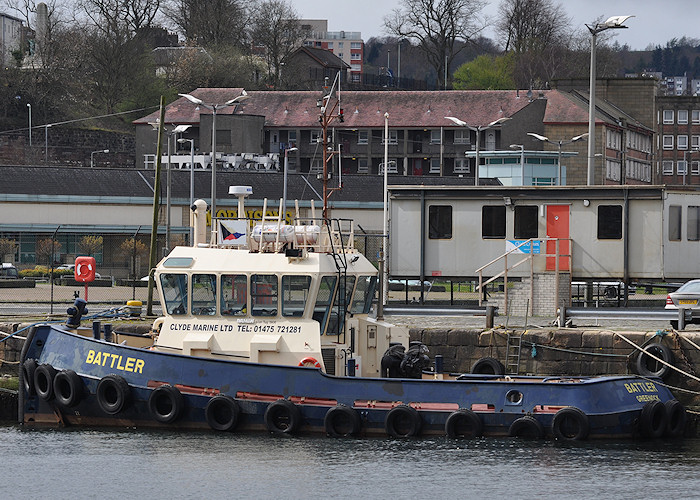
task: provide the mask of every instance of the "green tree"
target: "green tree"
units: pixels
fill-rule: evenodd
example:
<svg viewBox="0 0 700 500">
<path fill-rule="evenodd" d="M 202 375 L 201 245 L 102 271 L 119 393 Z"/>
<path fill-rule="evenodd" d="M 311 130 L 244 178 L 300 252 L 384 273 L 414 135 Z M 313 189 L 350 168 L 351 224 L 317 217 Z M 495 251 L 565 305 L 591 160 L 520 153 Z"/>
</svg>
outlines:
<svg viewBox="0 0 700 500">
<path fill-rule="evenodd" d="M 509 53 L 502 56 L 495 56 L 483 55 L 478 57 L 472 61 L 464 64 L 455 71 L 453 85 L 455 89 L 464 90 L 474 90 L 478 89 L 489 90 L 515 89 L 515 81 L 513 76 L 515 55 L 513 53 Z"/>
</svg>

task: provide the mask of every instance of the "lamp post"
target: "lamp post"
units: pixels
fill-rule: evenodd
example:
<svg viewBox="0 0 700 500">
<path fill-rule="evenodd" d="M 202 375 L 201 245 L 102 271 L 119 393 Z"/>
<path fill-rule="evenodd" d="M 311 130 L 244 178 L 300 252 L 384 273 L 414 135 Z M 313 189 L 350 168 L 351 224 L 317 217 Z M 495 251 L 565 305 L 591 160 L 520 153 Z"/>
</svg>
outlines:
<svg viewBox="0 0 700 500">
<path fill-rule="evenodd" d="M 480 160 L 479 156 L 480 148 L 480 138 L 481 132 L 495 127 L 510 119 L 506 117 L 500 118 L 484 126 L 478 126 L 474 127 L 467 124 L 468 123 L 455 117 L 447 116 L 445 118 L 451 121 L 455 124 L 461 127 L 464 127 L 470 130 L 475 131 L 476 135 L 475 150 L 475 186 L 478 186 L 479 182 L 479 164 Z"/>
<path fill-rule="evenodd" d="M 594 176 L 595 134 L 595 94 L 596 72 L 596 40 L 597 34 L 608 29 L 619 29 L 628 28 L 622 24 L 628 19 L 635 16 L 628 15 L 626 16 L 615 16 L 608 18 L 605 22 L 592 25 L 586 25 L 591 34 L 591 54 L 590 71 L 589 94 L 589 115 L 588 132 L 589 138 L 587 164 L 587 185 L 594 185 L 595 181 Z"/>
<path fill-rule="evenodd" d="M 243 89 L 241 94 L 235 98 L 227 101 L 222 104 L 214 103 L 205 103 L 200 99 L 188 94 L 177 94 L 185 98 L 192 103 L 206 108 L 212 111 L 212 139 L 211 164 L 212 168 L 211 197 L 211 218 L 212 222 L 211 243 L 215 243 L 216 239 L 216 231 L 214 221 L 216 214 L 216 118 L 217 110 L 227 106 L 232 106 L 245 100 L 250 97 Z"/>
<path fill-rule="evenodd" d="M 190 175 L 189 198 L 189 204 L 192 208 L 194 201 L 194 139 L 178 138 L 177 142 L 181 144 L 188 142 L 190 143 L 191 156 L 190 169 Z M 190 243 L 191 245 L 193 240 L 194 234 L 194 229 L 190 226 Z"/>
<path fill-rule="evenodd" d="M 97 153 L 109 153 L 110 151 L 109 149 L 105 149 L 103 150 L 99 150 L 91 152 L 90 159 L 90 164 L 91 168 L 94 168 L 94 155 Z"/>
<path fill-rule="evenodd" d="M 28 125 L 29 141 L 29 145 L 31 149 L 32 145 L 32 108 L 30 103 L 27 103 L 28 111 L 28 116 L 29 120 Z"/>
<path fill-rule="evenodd" d="M 515 149 L 520 149 L 520 159 L 521 181 L 521 185 L 523 186 L 525 185 L 524 178 L 524 145 L 520 144 L 512 144 L 511 143 L 510 148 Z"/>
<path fill-rule="evenodd" d="M 562 184 L 562 175 L 561 162 L 562 146 L 568 144 L 576 142 L 589 137 L 589 133 L 585 133 L 574 137 L 568 140 L 551 140 L 545 136 L 540 135 L 535 133 L 526 133 L 530 136 L 543 142 L 547 142 L 558 146 L 558 175 L 557 184 L 561 186 Z M 590 148 L 590 142 L 588 147 Z M 590 181 L 588 185 L 591 185 Z M 590 174 L 590 168 L 589 171 Z"/>
<path fill-rule="evenodd" d="M 284 216 L 286 217 L 287 196 L 288 176 L 288 153 L 296 151 L 299 149 L 296 147 L 292 147 L 290 148 L 285 148 L 284 153 L 284 161 L 283 184 L 283 193 L 282 206 L 285 213 Z"/>
</svg>

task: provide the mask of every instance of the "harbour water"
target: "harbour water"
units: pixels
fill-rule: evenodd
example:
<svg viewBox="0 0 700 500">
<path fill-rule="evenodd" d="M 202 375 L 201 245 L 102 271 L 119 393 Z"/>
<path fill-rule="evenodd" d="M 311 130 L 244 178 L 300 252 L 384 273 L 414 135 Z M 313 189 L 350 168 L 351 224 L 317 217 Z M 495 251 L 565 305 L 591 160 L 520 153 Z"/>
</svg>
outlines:
<svg viewBox="0 0 700 500">
<path fill-rule="evenodd" d="M 320 437 L 280 437 L 261 434 L 245 435 L 201 432 L 181 433 L 134 430 L 24 430 L 16 426 L 0 426 L 0 450 L 5 472 L 0 482 L 0 499 L 47 498 L 62 499 L 201 498 L 379 498 L 384 499 L 407 498 L 574 498 L 579 499 L 700 498 L 700 439 L 677 441 L 557 443 L 553 441 L 533 442 L 507 438 L 487 438 L 468 441 L 433 438 L 402 440 L 378 439 L 332 439 Z"/>
</svg>

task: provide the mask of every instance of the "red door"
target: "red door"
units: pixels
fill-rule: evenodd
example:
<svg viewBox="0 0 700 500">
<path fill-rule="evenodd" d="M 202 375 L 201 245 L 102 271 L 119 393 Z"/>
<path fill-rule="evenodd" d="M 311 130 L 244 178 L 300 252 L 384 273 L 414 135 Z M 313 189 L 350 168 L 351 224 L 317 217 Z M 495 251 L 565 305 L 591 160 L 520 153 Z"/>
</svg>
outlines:
<svg viewBox="0 0 700 500">
<path fill-rule="evenodd" d="M 570 235 L 569 228 L 569 205 L 547 205 L 546 222 L 546 226 L 547 237 L 552 238 L 560 238 L 559 243 L 559 255 L 564 257 L 559 257 L 559 271 L 570 271 L 570 258 L 568 258 L 570 246 L 568 239 Z M 557 241 L 547 241 L 546 248 L 547 255 L 555 255 L 557 252 Z M 546 270 L 552 271 L 556 269 L 556 257 L 546 257 Z"/>
</svg>

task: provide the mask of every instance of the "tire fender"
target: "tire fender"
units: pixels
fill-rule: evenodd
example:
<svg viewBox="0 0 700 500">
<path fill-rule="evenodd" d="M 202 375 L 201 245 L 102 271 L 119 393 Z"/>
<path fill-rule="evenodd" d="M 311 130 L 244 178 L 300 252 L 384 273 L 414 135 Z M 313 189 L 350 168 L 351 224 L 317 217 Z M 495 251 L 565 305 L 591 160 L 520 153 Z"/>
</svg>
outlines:
<svg viewBox="0 0 700 500">
<path fill-rule="evenodd" d="M 509 427 L 508 435 L 512 437 L 518 437 L 528 439 L 535 439 L 539 440 L 544 438 L 544 428 L 540 422 L 531 416 L 524 416 L 515 420 Z"/>
<path fill-rule="evenodd" d="M 233 397 L 219 394 L 213 397 L 209 400 L 205 408 L 205 417 L 208 424 L 213 430 L 228 432 L 234 430 L 238 423 L 240 412 L 240 407 Z"/>
<path fill-rule="evenodd" d="M 158 387 L 152 391 L 149 397 L 148 404 L 149 410 L 153 418 L 157 421 L 163 423 L 172 423 L 180 416 L 185 404 L 183 396 L 177 388 L 169 384 L 165 384 Z"/>
<path fill-rule="evenodd" d="M 552 433 L 557 440 L 579 441 L 587 439 L 590 432 L 590 426 L 588 416 L 581 410 L 575 407 L 566 407 L 559 410 L 554 416 L 552 423 Z"/>
<path fill-rule="evenodd" d="M 505 375 L 505 368 L 503 364 L 498 360 L 492 357 L 485 357 L 477 360 L 472 367 L 471 372 L 473 374 L 478 374 Z"/>
<path fill-rule="evenodd" d="M 421 416 L 415 408 L 405 404 L 401 404 L 391 409 L 387 414 L 385 421 L 385 430 L 390 437 L 410 437 L 417 436 L 420 432 L 422 421 Z"/>
<path fill-rule="evenodd" d="M 66 407 L 72 407 L 78 404 L 82 398 L 84 391 L 84 385 L 79 375 L 73 370 L 67 369 L 57 373 L 53 381 L 53 385 L 54 397 L 58 403 Z"/>
<path fill-rule="evenodd" d="M 655 400 L 657 401 L 650 401 L 645 404 L 641 411 L 638 423 L 640 433 L 645 437 L 654 438 L 658 438 L 662 436 L 666 430 L 668 418 L 666 411 L 666 406 L 661 401 Z"/>
<path fill-rule="evenodd" d="M 264 415 L 264 422 L 268 431 L 277 434 L 294 434 L 301 426 L 302 415 L 299 407 L 290 401 L 285 399 L 279 399 L 268 406 Z"/>
<path fill-rule="evenodd" d="M 110 415 L 116 415 L 129 405 L 131 397 L 131 391 L 129 385 L 123 377 L 115 374 L 111 374 L 102 378 L 98 384 L 96 392 L 96 398 L 101 409 L 106 413 Z"/>
<path fill-rule="evenodd" d="M 53 381 L 57 372 L 50 364 L 41 364 L 36 369 L 34 373 L 34 388 L 38 396 L 45 401 L 49 401 L 54 398 Z"/>
<path fill-rule="evenodd" d="M 644 347 L 644 352 L 640 352 L 636 361 L 636 370 L 637 374 L 647 377 L 656 377 L 664 379 L 672 372 L 670 367 L 660 363 L 652 358 L 646 355 L 647 351 L 655 356 L 672 365 L 674 364 L 674 357 L 673 353 L 666 345 L 658 343 L 654 343 Z"/>
<path fill-rule="evenodd" d="M 356 434 L 360 431 L 362 423 L 360 416 L 357 411 L 345 405 L 340 404 L 328 410 L 324 418 L 324 427 L 328 436 L 335 437 L 348 437 Z"/>
<path fill-rule="evenodd" d="M 445 423 L 445 432 L 448 437 L 453 438 L 472 438 L 481 437 L 483 430 L 483 424 L 480 417 L 474 412 L 468 409 L 461 409 L 450 414 Z"/>
<path fill-rule="evenodd" d="M 680 402 L 676 400 L 669 400 L 664 403 L 668 420 L 666 428 L 665 435 L 672 438 L 681 437 L 684 433 L 687 420 L 687 415 L 686 410 Z"/>
<path fill-rule="evenodd" d="M 25 391 L 27 395 L 32 396 L 36 394 L 35 390 L 34 375 L 37 367 L 37 363 L 35 359 L 31 358 L 24 361 L 21 366 L 22 384 Z"/>
</svg>

